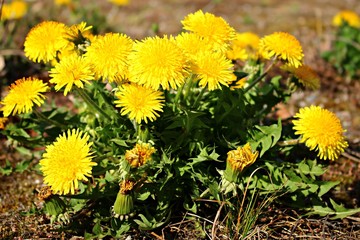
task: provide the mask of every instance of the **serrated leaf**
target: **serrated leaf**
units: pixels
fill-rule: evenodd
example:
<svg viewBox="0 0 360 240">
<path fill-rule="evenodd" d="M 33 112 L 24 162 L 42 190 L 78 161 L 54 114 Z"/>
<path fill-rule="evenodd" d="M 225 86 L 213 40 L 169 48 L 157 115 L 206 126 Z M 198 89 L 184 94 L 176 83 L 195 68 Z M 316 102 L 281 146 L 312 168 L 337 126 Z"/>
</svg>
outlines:
<svg viewBox="0 0 360 240">
<path fill-rule="evenodd" d="M 256 126 L 254 127 L 258 130 L 253 130 L 253 131 L 249 133 L 252 135 L 253 141 L 251 144 L 252 147 L 256 147 L 260 145 L 261 144 L 260 158 L 267 150 L 268 150 L 274 146 L 279 140 L 281 136 L 282 128 L 280 118 L 278 122 L 279 123 L 268 126 Z"/>
<path fill-rule="evenodd" d="M 335 219 L 342 219 L 346 217 L 357 213 L 360 212 L 360 208 L 353 209 L 349 209 L 345 208 L 341 203 L 340 205 L 336 203 L 333 199 L 330 199 L 330 201 L 332 205 L 335 210 L 335 216 L 331 217 L 330 219 L 334 220 Z"/>
</svg>

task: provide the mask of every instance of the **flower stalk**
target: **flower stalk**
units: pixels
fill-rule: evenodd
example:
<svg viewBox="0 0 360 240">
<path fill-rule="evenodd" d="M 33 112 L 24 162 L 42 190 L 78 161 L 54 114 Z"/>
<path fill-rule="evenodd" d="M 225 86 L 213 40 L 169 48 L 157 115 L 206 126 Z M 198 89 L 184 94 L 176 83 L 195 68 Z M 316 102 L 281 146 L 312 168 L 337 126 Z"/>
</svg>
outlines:
<svg viewBox="0 0 360 240">
<path fill-rule="evenodd" d="M 34 108 L 33 111 L 38 118 L 43 121 L 48 123 L 49 125 L 53 125 L 63 129 L 67 128 L 67 126 L 63 124 L 51 119 L 47 117 L 41 112 L 36 108 Z"/>
<path fill-rule="evenodd" d="M 251 88 L 252 88 L 264 78 L 272 67 L 274 66 L 275 62 L 274 60 L 273 60 L 266 70 L 257 78 L 252 82 L 244 89 L 244 93 L 248 92 Z"/>
<path fill-rule="evenodd" d="M 103 117 L 107 120 L 110 121 L 111 121 L 111 117 L 100 108 L 90 97 L 86 92 L 84 89 L 78 88 L 76 90 L 77 92 L 87 105 L 91 107 Z"/>
</svg>

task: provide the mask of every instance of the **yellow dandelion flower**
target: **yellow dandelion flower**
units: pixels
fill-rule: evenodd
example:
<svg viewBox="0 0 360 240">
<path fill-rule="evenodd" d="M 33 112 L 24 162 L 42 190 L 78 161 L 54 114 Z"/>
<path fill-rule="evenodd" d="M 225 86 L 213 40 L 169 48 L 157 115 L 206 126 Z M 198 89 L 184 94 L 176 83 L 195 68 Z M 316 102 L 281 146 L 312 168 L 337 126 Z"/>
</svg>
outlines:
<svg viewBox="0 0 360 240">
<path fill-rule="evenodd" d="M 47 92 L 48 88 L 47 84 L 42 82 L 41 80 L 34 78 L 30 77 L 28 78 L 23 78 L 15 81 L 10 87 L 8 95 L 0 102 L 4 106 L 0 110 L 3 111 L 3 115 L 7 118 L 10 114 L 14 115 L 18 114 L 31 112 L 35 103 L 38 107 L 44 103 L 45 96 L 41 93 Z"/>
<path fill-rule="evenodd" d="M 294 74 L 294 75 L 304 87 L 314 90 L 319 89 L 320 87 L 320 79 L 317 73 L 309 66 L 305 64 L 303 64 L 297 68 L 290 66 L 285 65 L 284 69 Z"/>
<path fill-rule="evenodd" d="M 72 1 L 70 0 L 54 0 L 56 5 L 70 5 Z"/>
<path fill-rule="evenodd" d="M 15 0 L 8 4 L 4 3 L 2 7 L 1 17 L 2 19 L 0 20 L 13 20 L 22 18 L 27 12 L 27 7 L 28 9 L 27 3 L 22 0 Z"/>
<path fill-rule="evenodd" d="M 303 55 L 302 47 L 297 39 L 292 35 L 288 33 L 284 32 L 276 32 L 266 36 L 260 39 L 259 47 L 259 51 L 265 59 L 270 59 L 274 57 L 281 60 L 285 61 L 288 65 L 292 65 L 296 68 L 302 65 Z"/>
<path fill-rule="evenodd" d="M 138 83 L 156 90 L 161 86 L 162 88 L 167 90 L 171 88 L 175 89 L 182 84 L 183 84 L 188 73 L 186 70 L 187 66 L 187 61 L 183 52 L 176 44 L 174 39 L 170 37 L 170 39 L 165 36 L 163 38 L 157 37 L 149 37 L 140 42 L 136 42 L 134 46 L 134 50 L 129 57 L 129 79 L 131 82 Z"/>
<path fill-rule="evenodd" d="M 92 71 L 91 64 L 85 58 L 74 53 L 70 55 L 63 58 L 59 63 L 55 65 L 55 67 L 50 70 L 49 75 L 51 78 L 49 82 L 55 84 L 55 90 L 57 91 L 65 86 L 64 95 L 66 96 L 68 92 L 72 89 L 73 85 L 75 85 L 79 88 L 84 88 L 84 83 L 89 83 L 89 81 L 94 80 L 93 72 Z"/>
<path fill-rule="evenodd" d="M 244 88 L 245 85 L 247 81 L 247 77 L 244 77 L 242 78 L 234 83 L 236 84 L 232 86 L 229 88 L 232 90 Z"/>
<path fill-rule="evenodd" d="M 226 168 L 224 173 L 224 177 L 229 181 L 232 182 L 236 182 L 241 174 L 242 171 L 248 166 L 249 166 L 255 162 L 259 154 L 259 152 L 257 151 L 253 152 L 249 143 L 248 143 L 242 147 L 238 147 L 236 150 L 232 150 L 227 153 Z"/>
<path fill-rule="evenodd" d="M 89 47 L 87 47 L 87 51 L 84 56 L 89 59 L 89 61 L 93 63 L 93 67 L 96 77 L 102 77 L 104 81 L 107 80 L 110 82 L 116 81 L 116 76 L 121 76 L 125 78 L 128 72 L 128 57 L 132 49 L 133 42 L 128 36 L 124 34 L 114 33 L 108 33 L 102 36 L 98 36 L 94 39 Z"/>
<path fill-rule="evenodd" d="M 88 143 L 89 136 L 78 129 L 72 129 L 59 136 L 53 144 L 47 146 L 43 155 L 43 157 L 40 161 L 40 169 L 43 173 L 44 177 L 44 182 L 51 187 L 52 191 L 56 194 L 64 195 L 69 193 L 74 194 L 76 189 L 78 189 L 78 181 L 86 181 L 88 176 L 91 176 L 92 167 L 98 164 L 91 161 L 92 158 L 90 150 L 92 143 Z"/>
<path fill-rule="evenodd" d="M 7 121 L 8 123 L 8 118 L 4 117 L 0 117 L 0 129 L 4 129 L 5 128 Z"/>
<path fill-rule="evenodd" d="M 340 26 L 345 23 L 346 23 L 350 26 L 357 28 L 359 28 L 360 26 L 360 18 L 358 14 L 356 12 L 348 10 L 346 10 L 340 12 L 333 17 L 332 24 L 335 26 Z"/>
<path fill-rule="evenodd" d="M 238 59 L 244 61 L 250 59 L 257 59 L 258 57 L 258 51 L 260 39 L 257 35 L 251 32 L 245 32 L 243 33 L 237 33 L 235 39 L 231 41 L 230 45 L 230 49 L 228 50 L 226 54 L 229 59 L 236 60 Z"/>
<path fill-rule="evenodd" d="M 148 161 L 151 160 L 151 155 L 156 151 L 154 147 L 151 144 L 147 143 L 137 143 L 133 149 L 129 150 L 127 150 L 125 154 L 125 158 L 129 163 L 132 167 L 139 167 L 143 165 Z"/>
<path fill-rule="evenodd" d="M 93 35 L 91 30 L 93 26 L 85 26 L 88 24 L 85 22 L 80 22 L 82 23 L 72 25 L 69 27 L 67 32 L 65 38 L 77 45 L 78 44 L 84 44 L 84 42 L 87 38 L 89 40 L 93 39 Z"/>
<path fill-rule="evenodd" d="M 214 52 L 207 51 L 197 54 L 194 58 L 194 65 L 192 70 L 197 76 L 199 80 L 199 84 L 202 88 L 207 86 L 210 91 L 217 89 L 221 89 L 221 84 L 226 86 L 237 79 L 233 72 L 233 65 L 231 61 L 225 57 L 225 55 L 219 52 Z"/>
<path fill-rule="evenodd" d="M 117 107 L 121 107 L 121 115 L 129 114 L 129 118 L 136 121 L 137 123 L 141 123 L 142 119 L 146 124 L 148 119 L 153 122 L 159 115 L 156 111 L 162 112 L 162 110 L 164 99 L 162 92 L 151 89 L 141 85 L 133 84 L 125 84 L 120 87 L 118 92 L 115 93 L 116 97 L 120 100 L 116 100 L 115 103 Z"/>
<path fill-rule="evenodd" d="M 231 41 L 235 36 L 235 31 L 222 17 L 218 17 L 210 13 L 204 13 L 200 10 L 190 14 L 185 17 L 181 22 L 183 26 L 183 29 L 187 30 L 196 34 L 204 38 L 209 40 L 209 42 L 213 48 L 213 50 L 224 52 L 227 50 L 229 41 Z"/>
<path fill-rule="evenodd" d="M 57 52 L 67 47 L 68 42 L 65 38 L 67 30 L 66 25 L 62 23 L 51 21 L 44 21 L 31 29 L 26 38 L 24 44 L 24 48 L 25 56 L 31 60 L 35 62 L 39 62 L 44 61 L 45 63 L 49 62 L 57 56 Z"/>
<path fill-rule="evenodd" d="M 115 4 L 119 6 L 125 6 L 129 4 L 129 0 L 108 0 L 108 2 Z"/>
<path fill-rule="evenodd" d="M 200 52 L 205 51 L 210 51 L 212 50 L 208 39 L 203 38 L 196 34 L 194 33 L 184 32 L 180 34 L 175 38 L 175 39 L 178 46 L 184 51 L 185 55 L 189 58 L 193 58 L 193 56 Z"/>
<path fill-rule="evenodd" d="M 319 158 L 326 160 L 326 159 L 333 160 L 337 159 L 342 152 L 344 152 L 344 149 L 348 147 L 348 143 L 344 138 L 343 133 L 344 131 L 338 118 L 335 114 L 329 111 L 318 106 L 311 106 L 309 107 L 301 108 L 295 116 L 298 120 L 293 120 L 294 127 L 292 128 L 297 131 L 294 133 L 301 136 L 300 142 L 302 142 L 311 150 L 317 150 Z"/>
</svg>

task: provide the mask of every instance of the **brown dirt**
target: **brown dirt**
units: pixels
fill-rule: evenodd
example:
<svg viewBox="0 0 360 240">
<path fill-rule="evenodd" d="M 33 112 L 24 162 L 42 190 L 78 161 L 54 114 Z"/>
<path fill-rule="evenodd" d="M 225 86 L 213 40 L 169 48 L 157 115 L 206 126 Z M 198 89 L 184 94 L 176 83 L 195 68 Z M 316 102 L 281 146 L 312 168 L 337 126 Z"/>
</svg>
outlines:
<svg viewBox="0 0 360 240">
<path fill-rule="evenodd" d="M 113 31 L 124 32 L 133 38 L 140 39 L 154 34 L 152 27 L 157 23 L 159 30 L 159 34 L 177 34 L 181 29 L 181 20 L 188 14 L 200 9 L 222 17 L 239 32 L 252 31 L 262 36 L 277 31 L 287 31 L 296 36 L 303 45 L 305 56 L 305 62 L 317 71 L 321 77 L 322 87 L 319 91 L 311 92 L 301 92 L 294 95 L 286 107 L 286 111 L 291 115 L 295 114 L 299 107 L 315 104 L 323 106 L 333 111 L 339 116 L 347 131 L 346 135 L 351 142 L 351 154 L 356 158 L 344 157 L 337 162 L 331 164 L 328 172 L 325 177 L 329 179 L 341 179 L 342 183 L 341 188 L 334 194 L 351 206 L 359 206 L 360 194 L 359 187 L 360 177 L 359 164 L 356 160 L 360 151 L 360 97 L 358 93 L 360 89 L 360 81 L 347 81 L 341 77 L 325 62 L 320 57 L 320 53 L 330 48 L 333 31 L 331 27 L 331 19 L 339 10 L 350 9 L 360 13 L 360 6 L 357 0 L 334 1 L 330 0 L 294 0 L 290 1 L 274 0 L 229 0 L 219 1 L 197 0 L 156 0 L 138 1 L 132 0 L 129 6 L 117 8 L 103 1 L 99 6 L 104 14 Z M 36 190 L 42 186 L 42 177 L 32 171 L 21 173 L 15 173 L 8 176 L 0 176 L 0 239 L 65 238 L 69 237 L 58 233 L 44 216 L 26 216 L 21 213 L 28 211 L 32 206 L 40 204 L 36 198 Z M 356 216 L 339 221 L 331 221 L 325 218 L 319 219 L 303 218 L 297 213 L 287 209 L 272 208 L 259 222 L 254 231 L 254 235 L 250 239 L 303 239 L 360 239 L 360 219 Z M 0 147 L 0 163 L 3 167 L 7 158 L 13 165 L 21 159 L 8 149 L 3 138 Z M 167 230 L 177 231 L 176 239 L 190 238 L 194 226 L 189 223 L 178 229 L 176 223 L 172 226 L 167 226 Z M 68 9 L 63 9 L 56 14 L 57 20 L 71 23 L 78 20 L 71 17 Z M 48 6 L 48 0 L 35 2 L 32 10 L 35 14 L 39 13 L 43 14 L 44 6 Z M 82 0 L 83 5 L 99 1 Z M 163 234 L 154 234 L 150 236 L 155 239 Z"/>
</svg>

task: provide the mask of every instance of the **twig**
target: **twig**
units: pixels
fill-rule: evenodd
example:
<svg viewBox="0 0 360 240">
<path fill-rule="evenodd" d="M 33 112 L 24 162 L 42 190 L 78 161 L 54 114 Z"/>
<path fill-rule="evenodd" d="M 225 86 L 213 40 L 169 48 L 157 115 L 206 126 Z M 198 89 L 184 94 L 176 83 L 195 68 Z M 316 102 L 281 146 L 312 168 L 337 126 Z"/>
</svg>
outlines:
<svg viewBox="0 0 360 240">
<path fill-rule="evenodd" d="M 165 239 L 153 232 L 149 233 L 155 237 L 157 238 L 155 239 L 163 240 Z"/>
<path fill-rule="evenodd" d="M 216 214 L 212 228 L 212 232 L 211 230 L 212 236 L 212 240 L 216 239 L 215 238 L 216 226 L 216 224 L 220 216 L 221 211 L 223 207 L 225 204 L 225 202 L 222 202 Z"/>
<path fill-rule="evenodd" d="M 354 156 L 349 154 L 350 153 L 344 152 L 342 153 L 341 154 L 341 155 L 353 161 L 360 163 L 360 158 Z"/>
</svg>

